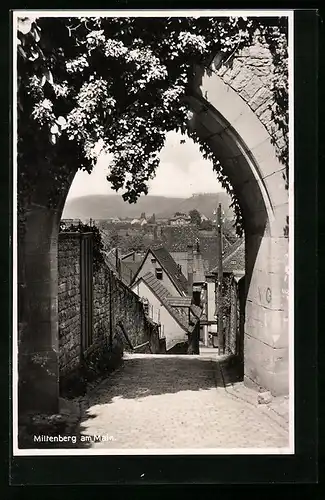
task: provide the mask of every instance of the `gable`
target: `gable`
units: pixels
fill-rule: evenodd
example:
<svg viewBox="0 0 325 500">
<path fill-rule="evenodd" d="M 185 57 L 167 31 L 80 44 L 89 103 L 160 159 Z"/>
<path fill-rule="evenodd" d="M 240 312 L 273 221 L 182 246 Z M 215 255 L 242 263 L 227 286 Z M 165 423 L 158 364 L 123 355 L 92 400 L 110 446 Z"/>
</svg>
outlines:
<svg viewBox="0 0 325 500">
<path fill-rule="evenodd" d="M 165 249 L 153 249 L 149 248 L 138 270 L 132 280 L 132 283 L 149 272 L 156 276 L 156 270 L 160 269 L 163 271 L 161 280 L 164 286 L 167 288 L 171 295 L 177 295 L 186 296 L 187 288 L 187 281 L 186 279 L 179 270 L 176 263 Z"/>
<path fill-rule="evenodd" d="M 161 247 L 153 249 L 153 253 L 167 273 L 174 284 L 181 293 L 186 295 L 188 291 L 188 282 L 186 278 L 179 269 L 175 261 L 165 247 L 161 246 Z"/>
</svg>

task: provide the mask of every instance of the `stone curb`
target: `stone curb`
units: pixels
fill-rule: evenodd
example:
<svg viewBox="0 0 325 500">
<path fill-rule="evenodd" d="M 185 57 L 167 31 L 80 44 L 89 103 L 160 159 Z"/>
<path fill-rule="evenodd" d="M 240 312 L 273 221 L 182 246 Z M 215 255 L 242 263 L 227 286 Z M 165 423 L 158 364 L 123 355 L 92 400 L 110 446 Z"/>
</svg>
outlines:
<svg viewBox="0 0 325 500">
<path fill-rule="evenodd" d="M 259 404 L 257 400 L 257 393 L 252 393 L 249 389 L 245 388 L 245 393 L 243 394 L 238 391 L 230 381 L 224 369 L 223 371 L 222 363 L 217 363 L 216 377 L 219 381 L 218 385 L 224 389 L 230 397 L 237 400 L 241 400 L 246 403 L 259 409 L 263 414 L 267 416 L 274 422 L 287 432 L 289 427 L 289 423 L 287 419 L 274 410 L 269 404 Z"/>
</svg>

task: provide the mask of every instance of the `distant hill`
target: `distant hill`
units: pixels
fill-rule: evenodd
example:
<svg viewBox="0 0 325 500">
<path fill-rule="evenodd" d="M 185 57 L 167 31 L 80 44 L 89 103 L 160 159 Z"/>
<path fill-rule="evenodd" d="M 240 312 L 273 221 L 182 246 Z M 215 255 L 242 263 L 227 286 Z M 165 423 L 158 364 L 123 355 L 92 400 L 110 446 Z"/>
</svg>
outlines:
<svg viewBox="0 0 325 500">
<path fill-rule="evenodd" d="M 85 219 L 89 218 L 98 219 L 104 219 L 114 217 L 135 217 L 139 218 L 143 211 L 148 216 L 166 211 L 171 206 L 177 206 L 184 200 L 181 198 L 174 198 L 155 196 L 142 196 L 135 205 L 124 201 L 120 195 L 88 195 L 68 200 L 66 203 L 63 214 L 63 218 L 78 218 Z"/>
<path fill-rule="evenodd" d="M 223 210 L 226 216 L 232 218 L 234 214 L 232 210 L 229 206 L 231 202 L 230 196 L 223 192 L 219 193 L 206 193 L 193 195 L 192 197 L 186 199 L 182 199 L 177 205 L 169 206 L 166 210 L 155 214 L 159 217 L 168 217 L 173 215 L 177 211 L 183 213 L 189 213 L 190 210 L 196 209 L 202 214 L 209 218 L 213 218 L 213 212 L 217 207 L 220 202 Z"/>
<path fill-rule="evenodd" d="M 229 208 L 230 198 L 227 194 L 223 193 L 208 194 L 194 195 L 188 199 L 180 198 L 174 198 L 159 196 L 142 196 L 135 205 L 124 202 L 121 196 L 117 195 L 89 195 L 76 198 L 67 201 L 64 209 L 62 218 L 69 219 L 81 218 L 81 220 L 94 219 L 105 219 L 113 217 L 135 217 L 139 218 L 141 213 L 145 212 L 147 217 L 155 213 L 157 217 L 165 218 L 170 217 L 177 211 L 187 213 L 192 209 L 196 209 L 201 213 L 210 218 L 213 214 L 213 211 L 220 202 L 227 216 L 232 217 L 233 213 Z"/>
</svg>

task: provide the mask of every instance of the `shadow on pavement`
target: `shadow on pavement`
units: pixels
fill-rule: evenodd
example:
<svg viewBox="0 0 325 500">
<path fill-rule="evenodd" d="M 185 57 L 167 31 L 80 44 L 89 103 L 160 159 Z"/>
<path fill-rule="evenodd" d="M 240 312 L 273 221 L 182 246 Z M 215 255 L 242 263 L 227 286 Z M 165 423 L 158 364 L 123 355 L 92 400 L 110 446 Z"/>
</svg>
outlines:
<svg viewBox="0 0 325 500">
<path fill-rule="evenodd" d="M 96 411 L 89 413 L 88 409 L 92 406 L 114 403 L 115 398 L 133 399 L 134 400 L 151 396 L 166 394 L 173 394 L 182 391 L 196 391 L 212 389 L 216 387 L 216 361 L 205 357 L 182 356 L 142 357 L 138 358 L 135 356 L 125 359 L 122 367 L 107 378 L 105 382 L 100 384 L 95 390 L 95 398 L 91 398 L 92 400 L 89 408 L 85 408 L 81 422 L 79 431 L 80 433 L 88 427 L 82 423 L 96 417 Z M 91 443 L 84 442 L 83 446 L 91 446 Z"/>
<path fill-rule="evenodd" d="M 82 432 L 87 430 L 87 421 L 98 416 L 94 406 L 114 403 L 115 398 L 131 399 L 136 400 L 142 398 L 164 394 L 173 394 L 183 391 L 196 391 L 209 390 L 215 388 L 217 384 L 217 363 L 224 364 L 231 379 L 225 383 L 234 383 L 242 381 L 241 370 L 236 358 L 228 357 L 223 357 L 219 360 L 208 356 L 185 356 L 138 357 L 134 356 L 125 358 L 122 367 L 114 372 L 94 389 L 94 393 L 90 395 L 89 406 L 84 409 L 78 432 L 82 435 Z M 92 442 L 87 442 L 84 436 L 85 441 L 79 441 L 79 447 L 91 447 Z"/>
<path fill-rule="evenodd" d="M 200 359 L 190 356 L 178 357 L 174 356 L 172 357 L 162 356 L 161 358 L 153 357 L 127 358 L 124 360 L 123 367 L 114 373 L 106 379 L 106 383 L 101 384 L 96 390 L 97 400 L 96 404 L 104 404 L 111 403 L 114 398 L 118 397 L 128 399 L 135 399 L 153 395 L 175 393 L 188 390 L 193 391 L 204 390 L 212 388 L 216 386 L 215 370 L 216 370 L 215 361 L 204 358 Z"/>
</svg>

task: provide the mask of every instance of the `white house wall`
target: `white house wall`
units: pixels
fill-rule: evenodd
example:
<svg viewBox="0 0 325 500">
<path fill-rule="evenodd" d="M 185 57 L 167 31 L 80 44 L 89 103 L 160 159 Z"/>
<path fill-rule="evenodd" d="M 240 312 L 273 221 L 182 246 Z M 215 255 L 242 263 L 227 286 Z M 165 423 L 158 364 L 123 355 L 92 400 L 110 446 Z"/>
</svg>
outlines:
<svg viewBox="0 0 325 500">
<path fill-rule="evenodd" d="M 151 272 L 155 277 L 155 271 L 156 267 L 161 267 L 158 261 L 154 265 L 151 261 L 152 258 L 155 258 L 153 254 L 149 252 L 146 259 L 143 264 L 136 279 L 143 277 L 146 273 Z M 172 296 L 183 296 L 178 290 L 163 268 L 162 267 L 163 273 L 163 278 L 164 279 L 160 280 L 163 286 L 169 291 Z"/>
<path fill-rule="evenodd" d="M 187 341 L 188 337 L 186 333 L 172 316 L 166 308 L 157 297 L 146 284 L 142 281 L 132 287 L 133 291 L 142 298 L 146 298 L 153 307 L 154 318 L 157 318 L 158 314 L 158 311 L 160 311 L 160 324 L 164 327 L 163 332 L 166 339 L 166 349 L 169 350 L 178 343 L 182 343 Z"/>
<path fill-rule="evenodd" d="M 211 282 L 207 282 L 207 300 L 208 308 L 207 306 L 208 312 L 208 321 L 212 321 L 216 319 L 214 318 L 215 308 L 215 283 Z"/>
</svg>

